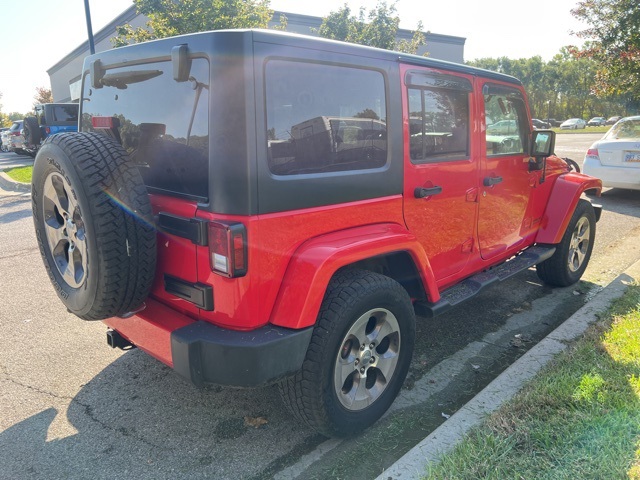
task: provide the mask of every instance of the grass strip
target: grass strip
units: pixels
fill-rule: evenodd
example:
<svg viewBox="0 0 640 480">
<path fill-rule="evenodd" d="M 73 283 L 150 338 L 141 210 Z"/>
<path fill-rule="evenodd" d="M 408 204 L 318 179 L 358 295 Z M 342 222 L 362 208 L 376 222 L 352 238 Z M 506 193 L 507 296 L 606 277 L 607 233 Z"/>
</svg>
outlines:
<svg viewBox="0 0 640 480">
<path fill-rule="evenodd" d="M 33 166 L 26 166 L 22 167 L 17 167 L 5 170 L 4 173 L 6 173 L 9 177 L 18 182 L 27 183 L 31 183 L 32 176 L 33 170 Z"/>
<path fill-rule="evenodd" d="M 467 438 L 426 472 L 425 479 L 571 479 L 640 479 L 640 285 L 632 285 L 622 297 L 577 341 L 555 359 L 513 399 L 487 419 L 484 425 L 472 430 Z"/>
<path fill-rule="evenodd" d="M 561 129 L 558 127 L 551 128 L 557 133 L 560 134 L 574 134 L 595 133 L 599 133 L 603 134 L 607 132 L 612 126 L 599 126 L 597 127 L 587 127 L 584 129 Z"/>
</svg>

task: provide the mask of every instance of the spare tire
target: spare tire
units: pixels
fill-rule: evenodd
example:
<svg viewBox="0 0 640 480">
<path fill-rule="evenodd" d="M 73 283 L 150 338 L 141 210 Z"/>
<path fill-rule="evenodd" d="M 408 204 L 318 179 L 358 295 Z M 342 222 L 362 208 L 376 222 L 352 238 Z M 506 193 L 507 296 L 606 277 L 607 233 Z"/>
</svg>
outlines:
<svg viewBox="0 0 640 480">
<path fill-rule="evenodd" d="M 26 117 L 23 121 L 23 134 L 26 145 L 37 145 L 41 142 L 42 137 L 37 119 L 34 117 Z"/>
<path fill-rule="evenodd" d="M 150 291 L 154 277 L 156 260 L 156 235 L 152 220 L 152 211 L 146 188 L 138 170 L 119 143 L 101 134 L 75 132 L 48 137 L 36 156 L 32 180 L 32 210 L 37 239 L 46 270 L 58 295 L 69 311 L 86 320 L 99 320 L 115 316 L 124 316 L 141 308 Z"/>
</svg>

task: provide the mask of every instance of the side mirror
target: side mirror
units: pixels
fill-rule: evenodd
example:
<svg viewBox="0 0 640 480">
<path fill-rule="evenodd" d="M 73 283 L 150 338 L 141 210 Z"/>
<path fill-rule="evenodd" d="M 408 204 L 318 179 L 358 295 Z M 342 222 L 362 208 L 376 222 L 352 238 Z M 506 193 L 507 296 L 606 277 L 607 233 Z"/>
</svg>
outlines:
<svg viewBox="0 0 640 480">
<path fill-rule="evenodd" d="M 537 130 L 532 133 L 532 140 L 530 144 L 530 156 L 535 158 L 548 157 L 554 153 L 555 145 L 555 132 L 548 130 Z"/>
<path fill-rule="evenodd" d="M 555 132 L 548 130 L 534 130 L 531 138 L 529 156 L 530 154 L 529 167 L 529 171 L 544 170 L 546 165 L 546 158 L 554 153 L 555 145 Z M 544 173 L 541 182 L 544 181 Z"/>
</svg>

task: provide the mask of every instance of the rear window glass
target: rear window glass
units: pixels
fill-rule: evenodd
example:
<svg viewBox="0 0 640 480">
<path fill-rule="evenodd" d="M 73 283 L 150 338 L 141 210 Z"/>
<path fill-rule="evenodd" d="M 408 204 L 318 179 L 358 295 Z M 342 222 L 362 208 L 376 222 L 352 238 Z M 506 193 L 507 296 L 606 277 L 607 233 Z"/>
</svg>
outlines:
<svg viewBox="0 0 640 480">
<path fill-rule="evenodd" d="M 77 122 L 78 118 L 78 105 L 67 105 L 63 106 L 59 105 L 53 107 L 53 120 L 57 122 Z"/>
<path fill-rule="evenodd" d="M 161 62 L 106 70 L 102 82 L 105 86 L 98 89 L 92 88 L 89 74 L 84 80 L 81 131 L 93 131 L 92 117 L 114 117 L 117 124 L 117 136 L 123 146 L 140 170 L 147 186 L 162 192 L 175 193 L 204 198 L 208 197 L 209 122 L 208 117 L 209 91 L 209 65 L 207 59 L 192 59 L 189 82 L 175 82 L 171 62 Z M 103 134 L 108 131 L 95 129 Z"/>
<path fill-rule="evenodd" d="M 637 118 L 627 119 L 617 122 L 606 134 L 602 139 L 640 139 L 640 117 Z"/>
<path fill-rule="evenodd" d="M 466 158 L 469 153 L 469 94 L 466 89 L 432 88 L 417 89 L 409 88 L 408 93 L 410 117 L 409 121 L 410 131 L 410 158 L 416 163 L 427 160 L 442 160 Z"/>
<path fill-rule="evenodd" d="M 267 133 L 270 171 L 276 175 L 291 175 L 379 168 L 387 162 L 387 135 L 385 85 L 383 74 L 375 71 L 338 66 L 278 60 L 267 62 L 266 74 Z"/>
</svg>

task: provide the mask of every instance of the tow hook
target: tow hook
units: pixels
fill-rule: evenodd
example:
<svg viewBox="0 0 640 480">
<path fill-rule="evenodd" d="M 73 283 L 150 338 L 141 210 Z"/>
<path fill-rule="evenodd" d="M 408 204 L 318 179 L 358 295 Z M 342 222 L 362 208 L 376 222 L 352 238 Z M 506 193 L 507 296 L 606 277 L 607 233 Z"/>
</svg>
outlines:
<svg viewBox="0 0 640 480">
<path fill-rule="evenodd" d="M 114 330 L 110 329 L 107 332 L 107 342 L 110 347 L 114 348 L 118 348 L 122 350 L 129 350 L 137 347 L 126 339 L 118 332 Z"/>
</svg>

